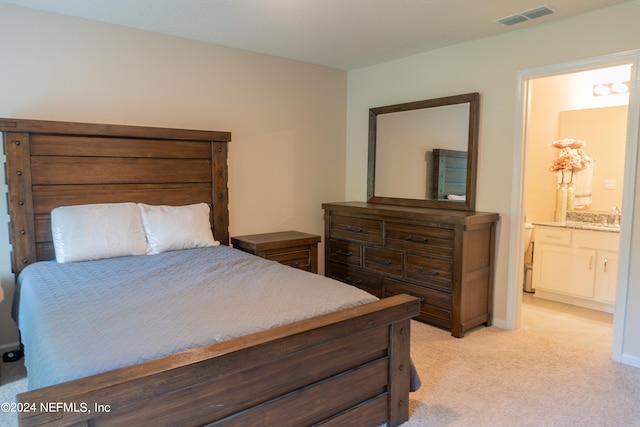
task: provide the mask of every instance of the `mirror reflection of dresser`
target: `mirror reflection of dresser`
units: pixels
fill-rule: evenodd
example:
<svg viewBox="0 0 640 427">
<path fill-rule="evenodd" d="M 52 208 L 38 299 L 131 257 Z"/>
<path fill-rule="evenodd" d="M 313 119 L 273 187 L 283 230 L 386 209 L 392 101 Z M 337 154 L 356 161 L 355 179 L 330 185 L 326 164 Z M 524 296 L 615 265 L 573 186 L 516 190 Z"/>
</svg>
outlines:
<svg viewBox="0 0 640 427">
<path fill-rule="evenodd" d="M 325 222 L 325 275 L 365 290 L 381 298 L 405 292 L 420 299 L 421 312 L 417 319 L 450 330 L 454 337 L 463 337 L 466 331 L 479 325 L 490 325 L 492 318 L 495 236 L 498 213 L 475 212 L 480 97 L 478 93 L 466 94 L 374 108 L 370 109 L 367 202 L 323 203 Z"/>
</svg>

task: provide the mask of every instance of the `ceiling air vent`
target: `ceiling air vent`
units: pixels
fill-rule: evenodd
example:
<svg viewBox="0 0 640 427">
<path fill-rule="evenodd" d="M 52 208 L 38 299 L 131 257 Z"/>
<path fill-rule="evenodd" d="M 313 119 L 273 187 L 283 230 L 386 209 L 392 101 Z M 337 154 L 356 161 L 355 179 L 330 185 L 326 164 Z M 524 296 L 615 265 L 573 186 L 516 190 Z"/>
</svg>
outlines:
<svg viewBox="0 0 640 427">
<path fill-rule="evenodd" d="M 545 4 L 546 5 L 541 6 L 531 9 L 512 15 L 502 18 L 496 21 L 497 22 L 504 26 L 509 26 L 517 24 L 551 14 L 557 11 Z"/>
</svg>

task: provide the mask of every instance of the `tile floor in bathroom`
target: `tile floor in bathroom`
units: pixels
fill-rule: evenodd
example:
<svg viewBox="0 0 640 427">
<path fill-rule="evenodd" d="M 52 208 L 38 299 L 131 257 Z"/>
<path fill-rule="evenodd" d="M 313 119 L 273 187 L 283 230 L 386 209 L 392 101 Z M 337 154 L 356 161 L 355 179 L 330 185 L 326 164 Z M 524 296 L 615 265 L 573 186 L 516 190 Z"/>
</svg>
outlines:
<svg viewBox="0 0 640 427">
<path fill-rule="evenodd" d="M 613 315 L 608 313 L 598 311 L 562 303 L 538 298 L 532 294 L 523 292 L 521 319 L 521 328 L 567 342 L 582 345 L 598 351 L 611 352 L 613 331 Z"/>
</svg>

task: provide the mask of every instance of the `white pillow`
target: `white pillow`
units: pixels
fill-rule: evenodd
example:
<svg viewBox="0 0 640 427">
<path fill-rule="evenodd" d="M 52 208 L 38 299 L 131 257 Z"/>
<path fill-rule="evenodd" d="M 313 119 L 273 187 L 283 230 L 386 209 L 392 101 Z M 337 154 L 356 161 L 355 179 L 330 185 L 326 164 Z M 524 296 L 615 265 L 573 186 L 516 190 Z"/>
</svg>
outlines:
<svg viewBox="0 0 640 427">
<path fill-rule="evenodd" d="M 93 204 L 57 207 L 51 211 L 51 222 L 54 248 L 57 262 L 64 263 L 133 255 L 145 255 L 148 251 L 147 242 L 139 211 L 135 203 L 112 203 L 110 204 Z"/>
<path fill-rule="evenodd" d="M 138 203 L 151 255 L 167 251 L 215 246 L 220 244 L 213 237 L 209 216 L 210 210 L 208 205 L 203 203 L 181 206 L 155 206 Z"/>
</svg>

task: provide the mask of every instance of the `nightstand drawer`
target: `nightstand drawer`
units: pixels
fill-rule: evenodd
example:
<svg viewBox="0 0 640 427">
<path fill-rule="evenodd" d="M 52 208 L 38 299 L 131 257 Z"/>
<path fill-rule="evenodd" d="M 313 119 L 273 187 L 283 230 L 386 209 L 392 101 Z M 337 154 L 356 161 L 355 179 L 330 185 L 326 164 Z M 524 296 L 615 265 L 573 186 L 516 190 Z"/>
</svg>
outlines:
<svg viewBox="0 0 640 427">
<path fill-rule="evenodd" d="M 232 237 L 231 242 L 234 248 L 256 255 L 263 258 L 279 262 L 283 264 L 314 273 L 318 273 L 317 258 L 318 244 L 321 240 L 320 236 L 294 231 L 278 232 Z"/>
<path fill-rule="evenodd" d="M 311 251 L 307 249 L 293 251 L 272 253 L 267 254 L 264 258 L 271 260 L 290 266 L 307 271 L 311 271 Z"/>
</svg>

